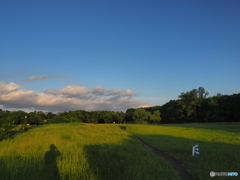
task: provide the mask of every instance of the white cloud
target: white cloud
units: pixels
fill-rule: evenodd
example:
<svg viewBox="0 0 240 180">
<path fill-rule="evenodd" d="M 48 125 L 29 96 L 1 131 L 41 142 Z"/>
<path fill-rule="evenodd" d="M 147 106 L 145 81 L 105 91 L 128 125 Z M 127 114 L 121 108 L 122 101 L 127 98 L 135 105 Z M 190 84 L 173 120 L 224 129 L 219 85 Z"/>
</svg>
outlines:
<svg viewBox="0 0 240 180">
<path fill-rule="evenodd" d="M 52 94 L 61 94 L 66 96 L 69 97 L 88 98 L 87 99 L 91 98 L 95 99 L 97 97 L 107 98 L 114 99 L 112 98 L 127 97 L 132 97 L 137 95 L 130 90 L 129 89 L 125 91 L 117 89 L 106 89 L 102 86 L 97 86 L 94 88 L 90 89 L 86 87 L 80 86 L 75 84 L 75 85 L 68 86 L 60 90 L 46 90 L 45 93 Z"/>
<path fill-rule="evenodd" d="M 71 85 L 73 86 L 68 86 L 58 91 L 59 90 L 47 90 L 46 93 L 53 94 L 58 94 L 71 95 L 75 95 L 79 94 L 86 93 L 86 89 L 87 89 L 86 87 L 82 87 L 77 85 Z"/>
<path fill-rule="evenodd" d="M 31 90 L 25 90 L 21 89 L 19 85 L 12 83 L 7 84 L 4 82 L 0 82 L 0 105 L 3 105 L 4 109 L 8 108 L 9 109 L 13 108 L 16 109 L 32 108 L 37 110 L 50 111 L 60 111 L 79 110 L 79 109 L 91 111 L 96 110 L 103 110 L 124 111 L 129 108 L 135 108 L 140 107 L 149 106 L 149 102 L 139 101 L 132 98 L 137 95 L 129 89 L 125 91 L 117 89 L 106 89 L 102 86 L 98 86 L 92 89 L 85 87 L 77 85 L 71 85 L 59 90 L 47 90 L 42 93 L 37 93 Z"/>
<path fill-rule="evenodd" d="M 19 85 L 12 82 L 8 84 L 4 83 L 6 82 L 0 81 L 0 92 L 7 91 L 11 91 L 19 88 L 20 86 Z"/>
<path fill-rule="evenodd" d="M 30 100 L 32 100 L 35 96 L 36 98 L 36 94 L 32 91 L 18 90 L 16 91 L 14 91 L 4 94 L 1 95 L 1 99 L 4 101 L 9 101 L 7 102 L 14 101 L 25 101 L 29 99 Z"/>
</svg>

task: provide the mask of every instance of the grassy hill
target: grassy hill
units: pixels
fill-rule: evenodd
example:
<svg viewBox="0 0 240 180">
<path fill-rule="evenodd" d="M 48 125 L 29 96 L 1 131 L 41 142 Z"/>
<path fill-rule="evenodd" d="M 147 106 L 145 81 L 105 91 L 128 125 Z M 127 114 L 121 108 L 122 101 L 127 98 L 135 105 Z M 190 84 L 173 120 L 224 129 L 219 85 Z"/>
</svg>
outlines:
<svg viewBox="0 0 240 180">
<path fill-rule="evenodd" d="M 200 180 L 210 179 L 210 171 L 221 172 L 240 172 L 239 158 L 240 144 L 240 123 L 228 124 L 205 124 L 165 125 L 161 126 L 149 125 L 141 125 L 129 124 L 125 125 L 109 124 L 92 124 L 74 123 L 72 124 L 56 124 L 46 125 L 32 129 L 24 133 L 16 135 L 13 139 L 8 139 L 0 142 L 0 177 L 4 180 L 50 180 L 48 179 L 61 180 L 67 179 L 74 180 L 108 180 L 112 179 L 117 180 L 153 180 L 170 179 L 177 180 L 181 178 L 172 167 L 162 158 L 157 156 L 139 142 L 133 135 L 137 136 L 152 146 L 174 157 L 181 162 L 186 170 L 192 175 L 193 179 Z M 199 143 L 200 153 L 200 157 L 192 157 L 192 146 L 197 142 Z"/>
</svg>

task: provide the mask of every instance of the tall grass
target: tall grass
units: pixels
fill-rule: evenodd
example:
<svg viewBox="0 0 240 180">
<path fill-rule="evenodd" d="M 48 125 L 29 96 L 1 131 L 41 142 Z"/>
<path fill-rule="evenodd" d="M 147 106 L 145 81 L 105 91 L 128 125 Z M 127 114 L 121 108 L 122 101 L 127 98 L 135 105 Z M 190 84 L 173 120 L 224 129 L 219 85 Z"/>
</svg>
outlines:
<svg viewBox="0 0 240 180">
<path fill-rule="evenodd" d="M 155 155 L 145 148 L 135 139 L 130 136 L 128 132 L 121 130 L 117 125 L 107 125 L 85 124 L 76 123 L 72 124 L 61 124 L 47 125 L 29 130 L 16 136 L 12 139 L 5 140 L 0 142 L 0 179 L 5 180 L 47 180 L 51 179 L 58 180 L 63 180 L 67 179 L 74 180 L 106 180 L 110 179 L 119 180 L 131 180 L 135 179 L 139 180 L 169 179 L 179 179 L 179 177 L 170 166 L 163 160 Z"/>
<path fill-rule="evenodd" d="M 126 130 L 138 136 L 151 145 L 176 158 L 181 161 L 184 166 L 189 173 L 193 176 L 195 180 L 204 180 L 211 179 L 210 175 L 210 171 L 221 172 L 236 172 L 240 173 L 240 123 L 222 123 L 196 124 L 165 125 L 160 126 L 154 125 L 126 125 Z M 195 143 L 199 143 L 200 157 L 192 157 L 192 147 Z M 224 179 L 227 177 L 217 177 L 220 179 Z"/>
<path fill-rule="evenodd" d="M 73 123 L 75 124 L 63 124 L 45 125 L 17 135 L 12 139 L 8 139 L 0 142 L 0 179 L 7 180 L 47 180 L 51 179 L 58 180 L 81 180 L 106 180 L 110 179 L 119 180 L 130 180 L 180 179 L 168 163 L 155 155 L 149 150 L 142 146 L 140 142 L 130 135 L 135 134 L 153 146 L 178 159 L 195 180 L 203 180 L 211 179 L 209 175 L 210 171 L 221 172 L 236 172 L 240 173 L 240 167 L 239 163 L 240 155 L 240 123 L 227 123 L 166 125 L 159 126 L 155 125 L 143 125 L 129 124 L 125 125 L 126 131 L 121 130 L 120 125 L 107 124 L 109 125 Z M 192 157 L 192 147 L 196 142 L 199 143 L 200 157 Z M 227 177 L 218 177 L 218 179 L 224 179 Z"/>
</svg>

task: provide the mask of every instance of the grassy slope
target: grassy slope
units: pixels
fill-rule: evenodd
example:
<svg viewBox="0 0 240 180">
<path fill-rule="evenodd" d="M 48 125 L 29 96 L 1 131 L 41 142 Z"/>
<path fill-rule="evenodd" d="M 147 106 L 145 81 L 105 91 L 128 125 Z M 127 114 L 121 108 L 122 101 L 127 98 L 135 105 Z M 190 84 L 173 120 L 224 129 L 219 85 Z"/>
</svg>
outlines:
<svg viewBox="0 0 240 180">
<path fill-rule="evenodd" d="M 184 166 L 187 170 L 193 176 L 195 180 L 204 180 L 211 179 L 210 175 L 210 171 L 221 172 L 236 172 L 240 173 L 240 123 L 215 123 L 211 124 L 193 124 L 165 125 L 159 126 L 151 125 L 153 126 L 145 125 L 125 125 L 128 131 L 135 134 L 147 142 L 151 145 L 176 158 L 182 162 Z M 199 142 L 200 157 L 192 157 L 192 146 Z M 226 179 L 226 177 L 216 177 L 219 179 Z M 240 178 L 238 177 L 231 177 L 231 179 Z"/>
<path fill-rule="evenodd" d="M 15 138 L 6 140 L 0 142 L 0 176 L 2 180 L 28 180 L 32 179 L 37 180 L 62 179 L 91 180 L 95 179 L 104 180 L 112 179 L 117 180 L 138 179 L 136 180 L 174 179 L 180 179 L 169 165 L 160 158 L 156 156 L 146 149 L 135 139 L 130 136 L 128 132 L 122 130 L 116 125 L 111 124 L 107 125 L 81 124 L 76 123 L 74 124 L 65 124 L 45 125 L 41 127 L 30 130 L 28 132 L 17 135 Z"/>
</svg>

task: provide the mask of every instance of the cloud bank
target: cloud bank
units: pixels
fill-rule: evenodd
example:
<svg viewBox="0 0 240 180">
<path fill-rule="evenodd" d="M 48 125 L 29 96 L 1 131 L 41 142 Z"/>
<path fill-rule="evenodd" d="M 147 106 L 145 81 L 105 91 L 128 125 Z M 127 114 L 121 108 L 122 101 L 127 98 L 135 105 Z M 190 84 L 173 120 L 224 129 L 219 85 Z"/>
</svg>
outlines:
<svg viewBox="0 0 240 180">
<path fill-rule="evenodd" d="M 36 110 L 51 111 L 55 112 L 59 111 L 82 110 L 92 111 L 97 110 L 125 111 L 129 108 L 133 108 L 149 106 L 149 102 L 144 102 L 133 99 L 137 95 L 130 90 L 129 89 L 125 91 L 117 89 L 106 89 L 102 86 L 98 86 L 94 88 L 89 88 L 82 86 L 76 85 L 71 85 L 59 90 L 47 90 L 41 93 L 37 93 L 31 90 L 25 90 L 21 88 L 18 84 L 12 83 L 7 84 L 4 82 L 0 82 L 0 105 L 3 105 L 4 109 L 23 109 L 27 108 Z"/>
</svg>

